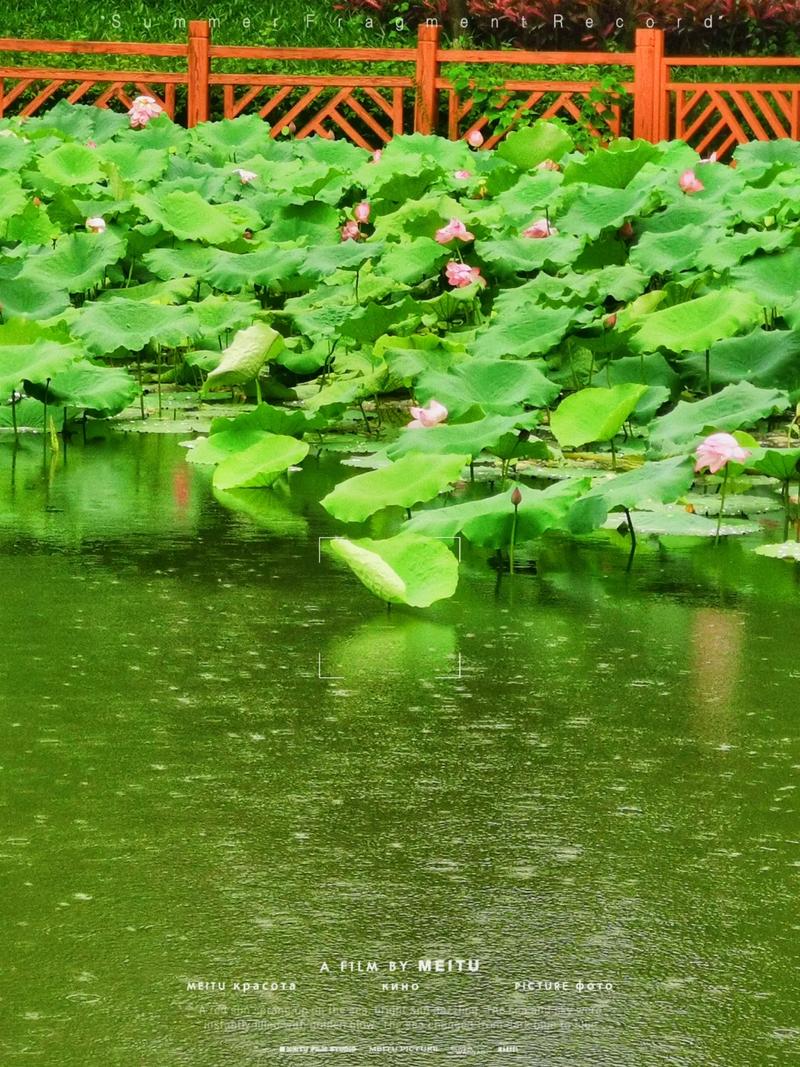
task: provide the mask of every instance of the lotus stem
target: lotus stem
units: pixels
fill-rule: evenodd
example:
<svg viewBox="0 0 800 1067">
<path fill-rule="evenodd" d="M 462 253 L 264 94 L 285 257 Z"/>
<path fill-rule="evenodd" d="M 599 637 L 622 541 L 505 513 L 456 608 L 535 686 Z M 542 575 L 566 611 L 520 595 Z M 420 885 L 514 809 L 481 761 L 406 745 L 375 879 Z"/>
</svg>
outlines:
<svg viewBox="0 0 800 1067">
<path fill-rule="evenodd" d="M 142 376 L 141 359 L 141 352 L 139 352 L 137 358 L 137 362 L 138 380 L 140 396 L 140 408 L 142 420 L 145 420 L 144 396 Z"/>
<path fill-rule="evenodd" d="M 49 376 L 46 380 L 44 396 L 43 434 L 44 440 L 44 450 L 46 455 L 47 445 L 48 411 L 48 396 L 51 379 Z"/>
<path fill-rule="evenodd" d="M 705 351 L 705 365 L 706 387 L 707 395 L 710 396 L 712 391 L 711 389 L 710 370 L 710 350 L 708 347 Z"/>
<path fill-rule="evenodd" d="M 515 572 L 515 552 L 516 534 L 518 518 L 518 508 L 522 498 L 518 487 L 514 489 L 511 496 L 511 500 L 514 507 L 514 513 L 512 521 L 512 525 L 509 550 L 509 569 L 512 576 Z"/>
<path fill-rule="evenodd" d="M 788 539 L 790 520 L 790 484 L 788 479 L 782 483 L 782 499 L 784 510 L 783 541 L 787 541 Z"/>
<path fill-rule="evenodd" d="M 727 487 L 728 476 L 729 472 L 726 464 L 723 479 L 720 497 L 720 504 L 714 544 L 717 545 L 719 541 L 722 520 L 724 509 Z"/>
<path fill-rule="evenodd" d="M 613 435 L 610 441 L 611 452 L 612 458 L 612 470 L 617 471 L 617 465 L 616 450 Z"/>
<path fill-rule="evenodd" d="M 258 375 L 255 379 L 256 396 L 257 404 L 259 408 L 262 403 L 262 396 L 260 382 Z"/>
<path fill-rule="evenodd" d="M 16 411 L 17 396 L 16 391 L 12 391 L 11 398 L 11 408 L 13 429 L 15 438 L 18 437 L 18 429 Z"/>
</svg>

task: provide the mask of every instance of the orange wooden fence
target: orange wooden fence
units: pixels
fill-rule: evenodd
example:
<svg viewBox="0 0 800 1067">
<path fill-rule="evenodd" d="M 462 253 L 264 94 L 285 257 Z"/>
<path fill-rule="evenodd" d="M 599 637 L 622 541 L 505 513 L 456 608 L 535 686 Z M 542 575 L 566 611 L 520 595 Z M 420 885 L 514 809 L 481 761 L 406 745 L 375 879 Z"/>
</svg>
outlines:
<svg viewBox="0 0 800 1067">
<path fill-rule="evenodd" d="M 127 108 L 136 94 L 153 95 L 171 116 L 192 126 L 209 119 L 255 113 L 269 121 L 273 137 L 292 123 L 297 137 L 341 135 L 365 148 L 381 147 L 395 134 L 442 132 L 455 139 L 481 129 L 490 148 L 503 136 L 492 130 L 492 121 L 469 96 L 459 94 L 446 74 L 451 65 L 589 68 L 585 77 L 559 79 L 509 78 L 503 81 L 505 98 L 520 112 L 578 120 L 588 95 L 598 82 L 590 68 L 613 69 L 633 102 L 627 110 L 616 100 L 591 106 L 604 113 L 607 126 L 617 135 L 627 134 L 654 141 L 678 136 L 702 151 L 716 150 L 722 158 L 742 141 L 780 137 L 800 138 L 800 81 L 679 81 L 673 71 L 693 67 L 760 67 L 773 72 L 800 67 L 799 57 L 665 57 L 663 31 L 638 29 L 632 53 L 578 52 L 482 51 L 442 49 L 437 25 L 420 25 L 414 49 L 323 49 L 223 46 L 212 43 L 209 21 L 190 21 L 186 43 L 168 44 L 0 39 L 0 117 L 14 114 L 29 116 L 60 99 Z M 84 57 L 148 57 L 177 61 L 175 70 L 72 68 L 3 65 L 8 53 L 29 56 L 67 54 Z M 285 63 L 334 64 L 329 74 L 303 74 L 279 69 Z M 236 60 L 265 66 L 265 72 L 236 73 L 219 68 Z M 378 64 L 401 66 L 403 74 L 370 74 Z M 336 73 L 336 64 L 363 65 L 363 73 Z"/>
</svg>

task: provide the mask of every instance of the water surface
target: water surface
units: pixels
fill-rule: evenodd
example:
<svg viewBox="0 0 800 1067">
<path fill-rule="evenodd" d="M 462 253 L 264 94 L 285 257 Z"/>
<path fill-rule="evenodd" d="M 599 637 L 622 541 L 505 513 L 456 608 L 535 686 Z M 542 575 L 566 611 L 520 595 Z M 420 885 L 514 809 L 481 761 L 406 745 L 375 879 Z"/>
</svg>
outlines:
<svg viewBox="0 0 800 1067">
<path fill-rule="evenodd" d="M 745 1067 L 796 1062 L 800 1053 L 796 958 L 800 858 L 798 814 L 798 568 L 751 554 L 747 540 L 710 545 L 643 543 L 629 574 L 623 548 L 597 539 L 578 545 L 548 539 L 537 552 L 538 573 L 497 580 L 484 554 L 465 552 L 458 595 L 424 612 L 385 608 L 318 549 L 334 527 L 316 502 L 341 473 L 334 460 L 312 461 L 286 485 L 243 498 L 249 513 L 223 508 L 172 437 L 99 435 L 58 461 L 43 460 L 41 439 L 0 443 L 0 543 L 3 943 L 1 1063 L 75 1067 L 224 1067 L 283 1061 L 280 1045 L 356 1046 L 356 1051 L 321 1057 L 349 1063 L 423 1063 L 452 1058 L 543 1067 Z M 419 960 L 479 960 L 479 972 L 418 973 Z M 369 1052 L 390 1045 L 426 1046 L 436 1051 Z M 388 972 L 389 961 L 408 962 L 408 977 Z M 383 988 L 404 978 L 418 990 Z"/>
</svg>

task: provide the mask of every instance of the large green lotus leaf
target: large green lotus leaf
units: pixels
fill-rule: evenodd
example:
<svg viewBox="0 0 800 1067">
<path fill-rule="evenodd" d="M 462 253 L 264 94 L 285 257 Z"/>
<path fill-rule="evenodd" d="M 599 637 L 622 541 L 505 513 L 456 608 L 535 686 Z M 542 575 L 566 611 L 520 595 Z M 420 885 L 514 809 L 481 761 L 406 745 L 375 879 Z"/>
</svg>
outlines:
<svg viewBox="0 0 800 1067">
<path fill-rule="evenodd" d="M 423 160 L 411 157 L 407 158 L 382 160 L 380 164 L 361 172 L 364 176 L 364 186 L 370 198 L 387 203 L 402 203 L 409 199 L 417 199 L 424 195 L 442 173 L 442 165 L 431 157 Z"/>
<path fill-rule="evenodd" d="M 18 241 L 23 244 L 35 246 L 48 244 L 60 234 L 60 228 L 51 220 L 47 211 L 42 205 L 37 205 L 32 202 L 26 205 L 20 212 L 9 218 L 6 229 L 6 240 L 10 242 Z"/>
<path fill-rule="evenodd" d="M 47 390 L 43 385 L 25 381 L 25 391 L 44 403 L 46 390 L 48 401 L 54 405 L 79 409 L 96 418 L 106 418 L 117 414 L 134 401 L 138 393 L 138 387 L 132 376 L 124 369 L 98 366 L 85 360 L 80 360 L 54 376 Z"/>
<path fill-rule="evenodd" d="M 726 234 L 724 238 L 714 243 L 707 243 L 696 250 L 696 264 L 699 269 L 710 268 L 719 272 L 736 265 L 758 252 L 772 252 L 783 248 L 791 243 L 793 235 L 790 229 L 760 230 L 756 229 L 740 233 Z"/>
<path fill-rule="evenodd" d="M 341 334 L 364 344 L 375 341 L 390 330 L 401 332 L 414 329 L 420 322 L 422 315 L 419 303 L 407 295 L 399 302 L 386 305 L 371 301 L 352 309 L 346 319 L 342 320 L 339 328 Z"/>
<path fill-rule="evenodd" d="M 519 489 L 522 498 L 518 508 L 516 535 L 517 542 L 532 540 L 551 529 L 567 530 L 569 512 L 576 499 L 589 488 L 589 478 L 576 478 L 556 483 L 543 490 L 537 490 L 521 484 L 509 486 L 504 492 L 482 499 L 419 512 L 406 523 L 404 528 L 414 533 L 445 538 L 461 535 L 476 545 L 496 548 L 507 547 L 510 543 L 514 517 L 514 507 L 511 500 L 513 489 Z"/>
<path fill-rule="evenodd" d="M 699 401 L 689 402 L 682 401 L 670 412 L 660 417 L 653 425 L 650 436 L 650 448 L 656 454 L 667 455 L 686 451 L 693 446 L 706 429 L 731 432 L 746 426 L 752 426 L 759 420 L 774 412 L 784 411 L 788 405 L 788 396 L 777 390 L 758 388 L 745 381 L 726 386 L 718 393 Z"/>
<path fill-rule="evenodd" d="M 213 486 L 217 491 L 239 488 L 257 488 L 270 486 L 290 467 L 303 461 L 309 450 L 309 445 L 293 437 L 271 434 L 265 436 L 244 450 L 236 452 L 218 464 L 213 474 Z"/>
<path fill-rule="evenodd" d="M 601 375 L 608 385 L 616 385 L 628 382 L 647 384 L 648 388 L 639 401 L 631 416 L 632 421 L 642 424 L 648 423 L 677 390 L 680 384 L 680 377 L 672 368 L 661 353 L 649 353 L 643 356 L 631 356 L 615 359 L 606 365 Z"/>
<path fill-rule="evenodd" d="M 655 462 L 649 462 L 638 468 L 622 474 L 610 474 L 603 478 L 595 480 L 590 490 L 575 502 L 569 514 L 569 529 L 576 534 L 587 533 L 603 524 L 609 511 L 619 508 L 633 509 L 649 502 L 670 503 L 675 501 L 690 489 L 694 478 L 694 465 L 691 457 L 677 457 Z"/>
<path fill-rule="evenodd" d="M 465 357 L 465 350 L 457 340 L 428 334 L 422 335 L 418 334 L 406 337 L 399 337 L 388 335 L 378 339 L 373 348 L 374 355 L 385 360 L 392 375 L 408 385 L 424 371 L 445 371 L 458 361 Z"/>
<path fill-rule="evenodd" d="M 72 333 L 85 341 L 90 350 L 98 355 L 109 354 L 120 348 L 139 353 L 151 340 L 164 347 L 177 347 L 196 334 L 200 328 L 197 317 L 189 306 L 158 305 L 140 301 L 117 298 L 85 305 L 71 327 Z"/>
<path fill-rule="evenodd" d="M 388 247 L 380 262 L 378 269 L 380 273 L 388 276 L 401 283 L 412 285 L 427 277 L 437 274 L 443 261 L 452 255 L 450 250 L 429 237 L 418 237 L 408 242 L 403 242 Z"/>
<path fill-rule="evenodd" d="M 568 235 L 563 236 L 553 235 L 547 238 L 510 237 L 476 242 L 475 249 L 478 256 L 501 273 L 509 274 L 538 271 L 547 266 L 558 268 L 573 262 L 583 246 L 583 239 Z"/>
<path fill-rule="evenodd" d="M 209 431 L 212 436 L 229 430 L 238 431 L 254 429 L 289 436 L 301 436 L 307 431 L 321 428 L 325 424 L 323 418 L 318 414 L 310 417 L 302 408 L 286 408 L 267 403 L 261 403 L 257 407 L 234 418 L 219 417 L 212 420 Z"/>
<path fill-rule="evenodd" d="M 338 537 L 328 542 L 328 550 L 336 557 L 346 563 L 369 591 L 384 601 L 416 607 L 426 607 L 438 600 L 453 596 L 458 580 L 458 560 L 443 541 L 405 533 L 380 541 L 365 539 L 354 541 Z"/>
<path fill-rule="evenodd" d="M 330 244 L 337 234 L 339 223 L 339 213 L 332 205 L 313 200 L 302 204 L 288 204 L 278 208 L 272 207 L 264 211 L 264 205 L 260 205 L 261 212 L 269 223 L 263 234 L 263 240 L 273 244 L 289 243 L 311 247 L 320 244 Z"/>
<path fill-rule="evenodd" d="M 698 253 L 708 244 L 714 247 L 725 238 L 725 231 L 721 228 L 712 229 L 695 225 L 691 225 L 680 229 L 665 233 L 646 233 L 642 235 L 630 253 L 629 263 L 649 275 L 670 273 L 696 267 Z"/>
<path fill-rule="evenodd" d="M 791 211 L 798 198 L 798 189 L 792 184 L 788 185 L 781 174 L 777 179 L 763 188 L 751 186 L 732 190 L 728 198 L 730 203 L 729 214 L 734 211 L 736 217 L 742 221 L 757 225 L 763 225 L 766 217 L 777 217 Z"/>
<path fill-rule="evenodd" d="M 108 142 L 95 150 L 99 159 L 114 166 L 122 180 L 146 184 L 154 183 L 161 178 L 166 170 L 169 157 L 165 149 L 141 149 L 130 139 L 126 141 Z"/>
<path fill-rule="evenodd" d="M 5 344 L 0 347 L 0 398 L 4 399 L 13 391 L 19 388 L 24 380 L 36 383 L 44 383 L 66 369 L 80 357 L 81 353 L 77 345 L 62 344 L 55 341 L 39 338 L 27 344 Z"/>
<path fill-rule="evenodd" d="M 123 131 L 129 132 L 129 118 L 126 114 L 90 105 L 69 103 L 66 99 L 62 99 L 51 108 L 26 120 L 25 129 L 35 134 L 38 138 L 56 132 L 66 135 L 67 139 L 83 143 L 93 139 L 98 145 Z"/>
<path fill-rule="evenodd" d="M 66 288 L 70 293 L 82 292 L 98 284 L 103 278 L 108 267 L 117 262 L 124 253 L 124 242 L 113 233 L 106 231 L 100 234 L 88 233 L 75 233 L 64 236 L 57 240 L 54 247 L 43 254 L 31 258 L 26 264 L 20 277 L 44 283 L 56 289 Z"/>
<path fill-rule="evenodd" d="M 509 133 L 497 149 L 497 155 L 513 164 L 521 170 L 531 170 L 547 159 L 557 161 L 573 148 L 573 140 L 562 127 L 543 121 L 539 121 L 534 124 Z"/>
<path fill-rule="evenodd" d="M 494 413 L 507 414 L 525 404 L 535 407 L 546 407 L 560 392 L 560 386 L 551 381 L 532 363 L 527 361 L 470 359 L 449 373 L 428 371 L 419 378 L 415 386 L 415 394 L 426 404 L 433 397 L 446 406 L 452 415 L 461 415 L 477 405 L 487 414 Z"/>
<path fill-rule="evenodd" d="M 786 542 L 758 546 L 752 550 L 761 555 L 773 558 L 800 562 L 800 541 L 788 541 Z"/>
<path fill-rule="evenodd" d="M 332 246 L 321 246 L 305 251 L 301 273 L 303 277 L 325 279 L 339 269 L 359 269 L 367 260 L 381 257 L 385 247 L 384 243 L 379 241 L 359 242 L 348 240 Z"/>
<path fill-rule="evenodd" d="M 682 506 L 673 504 L 647 510 L 638 510 L 630 513 L 634 532 L 638 535 L 691 537 L 717 537 L 717 520 L 688 512 Z M 746 535 L 758 532 L 759 525 L 749 522 L 728 521 L 721 524 L 719 531 L 720 536 Z M 621 522 L 620 515 L 610 515 L 603 524 L 604 528 L 611 529 L 618 528 Z"/>
<path fill-rule="evenodd" d="M 69 306 L 69 295 L 64 287 L 56 287 L 44 281 L 27 277 L 19 277 L 8 279 L 0 279 L 0 304 L 4 315 L 21 318 L 48 319 L 60 313 Z"/>
<path fill-rule="evenodd" d="M 399 506 L 407 508 L 433 498 L 459 478 L 464 467 L 469 461 L 469 454 L 453 455 L 408 454 L 388 466 L 363 473 L 338 484 L 321 502 L 328 512 L 342 522 L 361 522 L 384 507 Z"/>
<path fill-rule="evenodd" d="M 606 150 L 588 153 L 579 159 L 573 159 L 564 167 L 564 184 L 582 182 L 588 184 L 620 189 L 625 188 L 646 163 L 657 160 L 663 154 L 661 149 L 646 141 L 621 138 L 610 143 Z"/>
<path fill-rule="evenodd" d="M 747 462 L 747 468 L 755 470 L 762 474 L 784 481 L 796 478 L 800 475 L 800 447 L 781 449 L 761 447 L 750 450 L 751 454 Z"/>
<path fill-rule="evenodd" d="M 761 303 L 750 293 L 732 289 L 721 289 L 700 297 L 647 314 L 640 320 L 639 329 L 631 335 L 630 344 L 634 349 L 645 352 L 663 348 L 677 353 L 704 350 L 719 340 L 730 337 L 756 322 L 762 315 Z"/>
<path fill-rule="evenodd" d="M 102 301 L 116 300 L 124 295 L 124 299 L 130 301 L 140 301 L 162 305 L 173 305 L 186 302 L 195 292 L 197 284 L 196 279 L 184 277 L 164 281 L 156 280 L 120 289 L 107 289 L 100 292 L 96 299 Z M 260 305 L 256 305 L 260 311 Z"/>
<path fill-rule="evenodd" d="M 221 256 L 232 255 L 202 245 L 188 244 L 183 246 L 155 248 L 143 255 L 142 259 L 146 267 L 159 278 L 168 280 L 186 276 L 195 277 L 205 277 L 207 273 L 218 261 Z"/>
<path fill-rule="evenodd" d="M 18 135 L 9 136 L 4 131 L 4 135 L 0 137 L 0 171 L 15 174 L 21 173 L 22 169 L 28 164 L 35 153 L 36 149 L 34 145 Z"/>
<path fill-rule="evenodd" d="M 586 443 L 608 441 L 618 433 L 647 389 L 645 384 L 626 383 L 609 388 L 585 388 L 565 398 L 551 415 L 550 428 L 560 446 L 577 447 Z"/>
<path fill-rule="evenodd" d="M 780 139 L 769 141 L 753 141 L 738 145 L 733 155 L 739 171 L 749 176 L 753 172 L 759 174 L 776 165 L 788 168 L 795 168 L 800 166 L 800 142 L 788 139 Z"/>
<path fill-rule="evenodd" d="M 259 151 L 266 151 L 269 145 L 269 128 L 258 114 L 250 114 L 231 119 L 200 123 L 190 131 L 188 151 L 193 157 L 206 158 L 209 149 L 216 156 L 226 159 L 241 159 L 245 153 L 249 154 Z"/>
<path fill-rule="evenodd" d="M 709 375 L 712 386 L 718 386 L 743 381 L 762 387 L 785 389 L 793 396 L 800 391 L 800 331 L 768 331 L 758 328 L 750 334 L 721 341 L 711 347 L 709 353 Z M 706 353 L 694 353 L 682 361 L 696 383 L 706 384 Z"/>
<path fill-rule="evenodd" d="M 393 211 L 387 212 L 383 211 L 374 217 L 374 235 L 370 242 L 386 238 L 396 241 L 406 241 L 418 237 L 433 238 L 437 229 L 441 227 L 443 220 L 453 217 L 469 218 L 465 210 L 456 198 L 445 196 L 427 196 L 423 197 L 403 199 L 400 207 Z M 347 240 L 348 245 L 356 243 Z"/>
<path fill-rule="evenodd" d="M 259 301 L 239 299 L 223 295 L 211 295 L 193 304 L 193 308 L 198 317 L 204 334 L 215 338 L 223 332 L 240 329 L 253 322 L 263 313 Z"/>
<path fill-rule="evenodd" d="M 278 332 L 264 322 L 256 322 L 251 326 L 238 332 L 231 343 L 225 350 L 218 366 L 209 373 L 206 384 L 244 384 L 256 378 L 267 360 L 275 356 L 283 347 L 283 338 Z"/>
<path fill-rule="evenodd" d="M 566 306 L 551 308 L 535 305 L 522 301 L 498 312 L 487 328 L 478 333 L 469 347 L 472 354 L 477 358 L 496 359 L 507 357 L 522 358 L 533 355 L 543 355 L 562 339 L 572 324 L 580 310 Z"/>
<path fill-rule="evenodd" d="M 256 284 L 269 286 L 276 282 L 295 276 L 306 262 L 308 250 L 300 248 L 280 248 L 274 245 L 251 253 L 237 254 L 220 250 L 216 252 L 204 275 L 206 280 L 215 288 L 228 292 L 235 292 Z"/>
<path fill-rule="evenodd" d="M 256 427 L 242 427 L 218 432 L 207 437 L 202 437 L 193 442 L 187 454 L 187 460 L 190 464 L 215 466 L 235 453 L 243 452 L 271 435 Z"/>
<path fill-rule="evenodd" d="M 473 421 L 461 423 L 443 424 L 427 428 L 405 429 L 397 439 L 387 447 L 386 452 L 391 459 L 415 452 L 433 454 L 448 454 L 465 455 L 473 459 L 485 450 L 494 450 L 507 434 L 536 425 L 540 417 L 537 411 L 508 416 L 492 415 Z"/>
<path fill-rule="evenodd" d="M 753 294 L 764 307 L 781 309 L 793 303 L 798 293 L 798 278 L 800 278 L 800 248 L 796 247 L 777 254 L 757 256 L 732 269 L 730 275 L 731 279 L 738 289 L 748 294 Z M 739 300 L 743 299 L 742 295 L 736 294 Z"/>
<path fill-rule="evenodd" d="M 0 222 L 10 219 L 22 211 L 28 199 L 26 192 L 22 189 L 19 177 L 12 173 L 0 173 Z"/>
<path fill-rule="evenodd" d="M 227 244 L 241 237 L 245 228 L 257 226 L 253 211 L 240 202 L 218 205 L 209 203 L 198 191 L 175 190 L 151 196 L 135 195 L 135 202 L 144 215 L 180 239 L 201 241 L 208 244 Z"/>
<path fill-rule="evenodd" d="M 41 173 L 59 186 L 71 187 L 77 185 L 86 185 L 101 181 L 105 178 L 96 150 L 74 143 L 66 143 L 43 156 L 39 161 L 38 168 Z"/>
<path fill-rule="evenodd" d="M 570 196 L 568 209 L 554 221 L 557 228 L 561 233 L 583 235 L 594 238 L 610 227 L 618 228 L 627 220 L 638 215 L 652 195 L 650 189 L 609 189 L 599 186 L 580 186 L 570 187 L 570 194 L 574 188 L 576 192 Z"/>
</svg>

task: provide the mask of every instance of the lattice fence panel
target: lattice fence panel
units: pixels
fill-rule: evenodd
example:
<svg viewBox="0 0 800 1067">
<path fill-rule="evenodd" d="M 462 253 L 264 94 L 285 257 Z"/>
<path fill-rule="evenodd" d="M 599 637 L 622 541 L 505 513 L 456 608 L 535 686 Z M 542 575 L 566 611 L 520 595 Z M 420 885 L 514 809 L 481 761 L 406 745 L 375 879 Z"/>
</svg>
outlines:
<svg viewBox="0 0 800 1067">
<path fill-rule="evenodd" d="M 349 82 L 342 84 L 333 79 L 299 78 L 290 84 L 258 83 L 249 85 L 226 82 L 222 76 L 212 80 L 223 87 L 223 114 L 228 119 L 247 113 L 256 113 L 270 123 L 272 137 L 278 136 L 284 128 L 292 126 L 295 137 L 302 138 L 315 134 L 327 138 L 342 137 L 363 148 L 373 150 L 383 147 L 395 135 L 411 132 L 413 117 L 413 99 L 411 86 L 373 86 Z"/>
<path fill-rule="evenodd" d="M 136 75 L 115 72 L 65 71 L 52 72 L 40 71 L 21 72 L 0 69 L 0 118 L 13 116 L 28 117 L 50 108 L 62 100 L 72 103 L 92 104 L 100 107 L 123 111 L 129 109 L 136 95 L 150 95 L 157 101 L 171 118 L 175 119 L 176 105 L 176 89 L 180 76 L 168 81 L 146 80 Z"/>
<path fill-rule="evenodd" d="M 767 84 L 736 85 L 670 84 L 673 136 L 685 140 L 703 155 L 715 151 L 719 160 L 728 158 L 737 145 L 752 140 L 769 140 L 775 138 L 800 138 L 800 84 Z"/>
<path fill-rule="evenodd" d="M 542 87 L 532 83 L 523 87 L 514 86 L 499 101 L 504 108 L 512 100 L 516 106 L 514 111 L 515 121 L 502 130 L 494 130 L 490 116 L 476 113 L 473 99 L 460 97 L 455 90 L 447 90 L 448 104 L 448 135 L 451 139 L 466 138 L 474 131 L 479 131 L 485 139 L 482 147 L 488 149 L 495 147 L 510 131 L 517 127 L 524 115 L 526 124 L 532 119 L 548 119 L 554 117 L 577 123 L 584 122 L 585 101 L 592 89 L 591 85 L 581 88 L 560 88 Z M 622 134 L 623 120 L 622 106 L 618 103 L 593 105 L 593 111 L 604 120 L 590 126 L 591 132 L 599 138 L 611 135 L 617 137 Z"/>
</svg>

